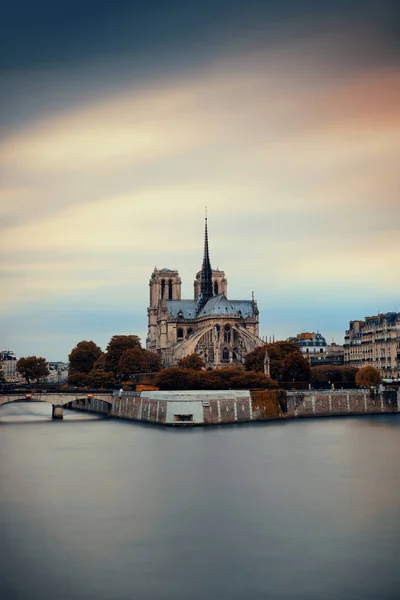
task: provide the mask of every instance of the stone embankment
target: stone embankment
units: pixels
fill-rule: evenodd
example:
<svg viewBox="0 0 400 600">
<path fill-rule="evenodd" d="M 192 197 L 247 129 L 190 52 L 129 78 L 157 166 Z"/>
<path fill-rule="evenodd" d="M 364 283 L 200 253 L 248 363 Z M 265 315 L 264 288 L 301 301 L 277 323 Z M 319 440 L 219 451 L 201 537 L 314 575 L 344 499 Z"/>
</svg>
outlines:
<svg viewBox="0 0 400 600">
<path fill-rule="evenodd" d="M 195 425 L 213 425 L 305 417 L 338 416 L 368 414 L 396 413 L 400 412 L 400 392 L 385 392 L 375 395 L 368 390 L 353 390 L 290 392 L 234 390 L 223 390 L 219 391 L 174 391 L 114 392 L 111 409 L 107 410 L 103 403 L 87 402 L 80 400 L 74 401 L 69 405 L 73 409 L 107 413 L 113 417 L 143 422 L 180 426 Z"/>
</svg>

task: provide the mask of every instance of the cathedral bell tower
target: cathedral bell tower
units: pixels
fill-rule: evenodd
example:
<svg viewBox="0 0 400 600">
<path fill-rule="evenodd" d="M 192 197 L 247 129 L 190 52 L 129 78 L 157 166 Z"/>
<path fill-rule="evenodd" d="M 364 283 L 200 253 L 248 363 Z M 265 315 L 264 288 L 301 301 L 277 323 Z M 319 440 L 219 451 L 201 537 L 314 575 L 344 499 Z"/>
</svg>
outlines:
<svg viewBox="0 0 400 600">
<path fill-rule="evenodd" d="M 148 309 L 148 335 L 146 341 L 146 349 L 156 351 L 159 346 L 157 339 L 157 330 L 160 325 L 158 322 L 159 308 L 163 305 L 166 310 L 166 301 L 171 300 L 181 300 L 181 279 L 177 270 L 171 270 L 166 268 L 162 269 L 155 268 L 149 281 L 150 291 L 150 301 Z M 167 317 L 167 310 L 162 311 Z"/>
</svg>

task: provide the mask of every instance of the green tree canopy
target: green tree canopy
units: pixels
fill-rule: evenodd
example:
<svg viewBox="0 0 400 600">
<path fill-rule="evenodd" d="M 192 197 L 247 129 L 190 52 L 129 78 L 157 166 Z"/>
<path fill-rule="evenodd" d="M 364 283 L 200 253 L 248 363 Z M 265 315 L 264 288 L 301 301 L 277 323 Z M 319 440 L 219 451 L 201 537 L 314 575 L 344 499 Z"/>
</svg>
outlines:
<svg viewBox="0 0 400 600">
<path fill-rule="evenodd" d="M 132 349 L 141 349 L 140 337 L 133 335 L 114 335 L 111 339 L 107 346 L 105 358 L 104 369 L 107 371 L 112 371 L 116 376 L 118 373 L 118 366 L 121 356 L 125 350 Z"/>
<path fill-rule="evenodd" d="M 94 365 L 100 358 L 103 354 L 100 347 L 92 341 L 80 341 L 69 355 L 69 374 L 76 373 L 88 373 L 93 369 Z"/>
<path fill-rule="evenodd" d="M 359 369 L 356 375 L 355 379 L 357 386 L 375 386 L 381 383 L 382 378 L 378 369 L 372 366 L 366 366 Z"/>
<path fill-rule="evenodd" d="M 31 356 L 27 357 L 21 357 L 17 362 L 17 370 L 25 379 L 28 384 L 33 380 L 39 383 L 40 379 L 46 378 L 50 373 L 46 359 L 42 357 Z"/>
<path fill-rule="evenodd" d="M 188 355 L 183 358 L 178 362 L 178 366 L 194 370 L 200 370 L 205 369 L 206 365 L 202 357 L 197 353 L 192 354 Z"/>
</svg>

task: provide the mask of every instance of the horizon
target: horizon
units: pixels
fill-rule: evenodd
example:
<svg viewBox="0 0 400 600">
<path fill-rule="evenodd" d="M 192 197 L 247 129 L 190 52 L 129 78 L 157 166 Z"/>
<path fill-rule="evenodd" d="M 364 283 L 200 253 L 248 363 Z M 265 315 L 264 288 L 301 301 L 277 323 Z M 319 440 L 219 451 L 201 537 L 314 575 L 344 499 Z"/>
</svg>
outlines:
<svg viewBox="0 0 400 600">
<path fill-rule="evenodd" d="M 207 204 L 211 266 L 226 271 L 229 299 L 250 299 L 253 290 L 260 313 L 260 337 L 284 339 L 305 331 L 319 332 L 341 344 L 349 322 L 380 313 L 400 312 L 399 288 L 393 271 L 400 251 L 400 213 L 397 157 L 400 146 L 400 8 L 389 1 L 338 0 L 321 3 L 311 0 L 254 1 L 249 7 L 236 0 L 165 3 L 155 0 L 146 4 L 72 1 L 55 6 L 47 0 L 21 1 L 17 8 L 6 0 L 0 48 L 0 92 L 2 100 L 0 154 L 1 267 L 0 319 L 1 345 L 19 356 L 35 355 L 63 363 L 79 341 L 92 340 L 104 350 L 112 335 L 137 334 L 144 348 L 147 330 L 148 282 L 155 264 L 178 269 L 182 282 L 182 298 L 193 298 L 193 280 L 202 262 L 204 208 Z"/>
</svg>

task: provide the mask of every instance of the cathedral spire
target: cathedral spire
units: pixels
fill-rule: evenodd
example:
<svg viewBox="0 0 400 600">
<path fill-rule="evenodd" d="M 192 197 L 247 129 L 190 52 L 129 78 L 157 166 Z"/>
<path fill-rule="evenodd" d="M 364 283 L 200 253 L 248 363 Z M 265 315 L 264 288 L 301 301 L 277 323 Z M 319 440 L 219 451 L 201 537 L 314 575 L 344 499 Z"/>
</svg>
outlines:
<svg viewBox="0 0 400 600">
<path fill-rule="evenodd" d="M 202 266 L 201 277 L 201 298 L 199 307 L 199 311 L 203 308 L 208 301 L 213 296 L 212 275 L 212 270 L 209 256 L 208 235 L 207 210 L 207 206 L 205 209 L 205 226 L 204 249 L 203 262 Z"/>
</svg>

